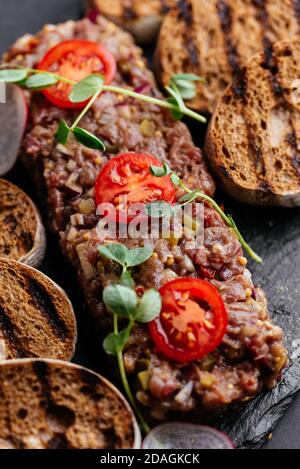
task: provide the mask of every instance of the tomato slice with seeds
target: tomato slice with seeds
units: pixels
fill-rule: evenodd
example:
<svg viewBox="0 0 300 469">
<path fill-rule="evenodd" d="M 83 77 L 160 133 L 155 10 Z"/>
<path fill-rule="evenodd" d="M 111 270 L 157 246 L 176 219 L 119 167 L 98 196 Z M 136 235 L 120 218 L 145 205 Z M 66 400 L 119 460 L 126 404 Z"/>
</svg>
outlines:
<svg viewBox="0 0 300 469">
<path fill-rule="evenodd" d="M 116 72 L 116 62 L 112 54 L 106 48 L 95 42 L 84 40 L 70 40 L 61 42 L 56 46 L 50 49 L 38 65 L 38 69 L 48 71 L 78 82 L 91 74 L 102 74 L 105 78 L 105 83 L 109 84 L 113 78 Z M 60 82 L 42 91 L 43 93 L 51 103 L 60 108 L 67 109 L 74 109 L 81 108 L 88 102 L 76 103 L 72 103 L 68 97 L 73 86 Z"/>
<path fill-rule="evenodd" d="M 117 221 L 130 221 L 134 217 L 130 215 L 130 208 L 135 204 L 140 204 L 144 205 L 157 200 L 161 201 L 165 201 L 171 204 L 175 198 L 175 191 L 174 186 L 169 176 L 159 177 L 152 176 L 150 172 L 150 166 L 162 166 L 161 162 L 151 155 L 136 153 L 124 153 L 112 158 L 109 162 L 104 165 L 97 178 L 95 188 L 96 205 L 98 206 L 103 203 L 111 203 L 116 207 Z M 127 202 L 124 206 L 124 201 L 121 196 L 126 196 Z"/>
<path fill-rule="evenodd" d="M 161 314 L 158 318 L 149 324 L 150 333 L 153 340 L 158 349 L 168 357 L 178 362 L 184 363 L 194 360 L 200 359 L 217 348 L 220 344 L 225 334 L 228 322 L 228 315 L 223 301 L 217 289 L 208 282 L 200 279 L 180 278 L 166 283 L 160 290 L 163 305 Z"/>
</svg>

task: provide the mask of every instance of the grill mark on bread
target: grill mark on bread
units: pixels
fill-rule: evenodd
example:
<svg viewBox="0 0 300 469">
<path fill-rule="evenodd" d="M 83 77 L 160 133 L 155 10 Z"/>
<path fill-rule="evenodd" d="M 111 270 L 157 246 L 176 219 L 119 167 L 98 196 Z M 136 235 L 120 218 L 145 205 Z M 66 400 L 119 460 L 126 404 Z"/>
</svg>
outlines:
<svg viewBox="0 0 300 469">
<path fill-rule="evenodd" d="M 0 213 L 4 212 L 5 211 L 10 211 L 10 212 L 15 210 L 17 207 L 17 205 L 16 204 L 12 204 L 8 205 L 4 204 L 6 205 L 0 205 Z"/>
<path fill-rule="evenodd" d="M 3 333 L 9 344 L 15 351 L 17 358 L 23 358 L 29 355 L 27 351 L 21 346 L 19 338 L 15 335 L 15 327 L 10 317 L 7 313 L 2 305 L 0 303 L 0 327 Z"/>
<path fill-rule="evenodd" d="M 22 232 L 20 236 L 20 240 L 25 251 L 27 252 L 31 251 L 34 245 L 34 241 L 31 233 L 23 231 Z"/>
<path fill-rule="evenodd" d="M 247 101 L 246 97 L 247 93 L 248 80 L 246 67 L 245 69 L 245 66 L 240 72 L 240 73 L 235 76 L 233 80 L 232 88 L 236 96 L 242 100 L 245 105 Z"/>
<path fill-rule="evenodd" d="M 279 82 L 277 75 L 278 71 L 278 67 L 276 58 L 273 53 L 273 45 L 269 38 L 265 37 L 264 40 L 264 60 L 262 63 L 262 67 L 270 72 L 270 78 L 272 90 L 276 97 L 283 97 L 284 90 Z"/>
<path fill-rule="evenodd" d="M 86 371 L 85 369 L 80 369 L 78 371 L 80 378 L 81 379 L 83 383 L 94 386 L 97 386 L 101 384 L 101 380 L 95 375 Z"/>
<path fill-rule="evenodd" d="M 257 18 L 261 25 L 262 33 L 262 41 L 264 56 L 261 66 L 269 72 L 269 80 L 272 92 L 277 99 L 284 97 L 284 91 L 277 77 L 278 71 L 277 57 L 274 55 L 273 44 L 268 36 L 268 32 L 270 28 L 269 21 L 269 14 L 267 9 L 265 0 L 252 0 L 252 3 L 257 10 Z M 259 179 L 259 186 L 262 191 L 268 193 L 273 191 L 270 182 L 266 177 L 266 168 L 264 159 L 262 149 L 252 144 L 252 148 L 255 152 L 256 166 L 261 165 L 261 171 L 258 175 Z M 247 131 L 249 135 L 249 130 L 247 130 Z"/>
<path fill-rule="evenodd" d="M 261 25 L 263 37 L 262 41 L 263 45 L 264 55 L 264 59 L 262 63 L 262 67 L 270 72 L 270 80 L 273 93 L 277 97 L 281 97 L 284 91 L 279 82 L 277 77 L 278 69 L 277 61 L 275 56 L 273 53 L 273 44 L 267 34 L 270 27 L 269 22 L 269 14 L 266 7 L 266 0 L 252 0 L 253 5 L 255 6 L 258 12 L 257 17 Z"/>
<path fill-rule="evenodd" d="M 300 0 L 294 0 L 293 3 L 294 7 L 295 15 L 297 19 L 299 24 L 300 24 Z"/>
<path fill-rule="evenodd" d="M 43 403 L 42 401 L 42 406 L 46 409 L 52 408 L 50 407 L 56 404 L 55 403 L 52 397 L 51 387 L 51 383 L 49 377 L 49 371 L 47 363 L 43 361 L 36 361 L 32 364 L 33 370 L 41 386 L 43 398 L 45 399 Z"/>
<path fill-rule="evenodd" d="M 232 10 L 230 6 L 223 0 L 219 0 L 217 3 L 217 10 L 220 21 L 221 29 L 223 33 L 228 62 L 231 68 L 234 75 L 240 74 L 241 69 L 240 62 L 241 64 L 240 56 L 236 45 L 235 45 L 231 35 L 232 31 L 233 22 L 232 17 Z"/>
<path fill-rule="evenodd" d="M 123 13 L 124 19 L 128 20 L 132 20 L 137 18 L 137 15 L 134 9 L 133 8 L 124 6 Z"/>
<path fill-rule="evenodd" d="M 132 20 L 137 18 L 137 14 L 132 4 L 131 0 L 125 2 L 121 2 L 123 3 L 123 15 L 124 19 L 128 20 Z"/>
<path fill-rule="evenodd" d="M 31 278 L 27 278 L 28 286 L 28 290 L 37 308 L 44 316 L 47 320 L 53 331 L 58 338 L 62 340 L 66 339 L 69 335 L 69 331 L 66 324 L 63 320 L 59 315 L 53 302 L 50 296 L 43 286 L 35 279 Z"/>
<path fill-rule="evenodd" d="M 187 0 L 179 0 L 178 4 L 179 12 L 179 17 L 184 21 L 186 26 L 185 30 L 186 36 L 186 46 L 189 56 L 191 62 L 193 66 L 200 66 L 199 55 L 199 51 L 194 39 L 191 34 L 192 30 L 193 22 L 193 14 L 191 9 L 191 5 L 189 4 Z"/>
<path fill-rule="evenodd" d="M 291 161 L 293 169 L 294 168 L 296 176 L 300 179 L 300 157 L 298 149 L 297 140 L 295 129 L 293 129 L 292 132 L 288 133 L 286 137 L 286 141 L 288 144 L 292 149 L 292 156 Z"/>
<path fill-rule="evenodd" d="M 96 402 L 100 401 L 103 397 L 103 393 L 101 393 L 99 388 L 101 384 L 101 382 L 97 376 L 87 372 L 85 369 L 81 369 L 80 371 L 79 369 L 79 380 L 83 382 L 83 384 L 80 389 L 80 393 L 81 393 L 90 397 L 89 398 Z"/>
<path fill-rule="evenodd" d="M 74 424 L 75 418 L 74 412 L 66 406 L 58 404 L 53 397 L 52 392 L 51 371 L 48 365 L 45 361 L 35 361 L 32 365 L 35 374 L 41 386 L 43 399 L 41 402 L 41 407 L 44 408 L 46 414 L 50 419 L 54 417 L 56 421 L 57 417 L 60 424 L 65 421 L 62 425 L 66 429 Z M 61 428 L 59 431 L 55 432 L 51 439 L 47 443 L 47 449 L 72 449 L 72 445 L 70 444 L 66 435 Z"/>
<path fill-rule="evenodd" d="M 6 226 L 9 231 L 14 231 L 16 228 L 18 224 L 18 223 L 15 217 L 11 212 L 10 214 L 5 217 L 3 221 L 3 222 Z"/>
<path fill-rule="evenodd" d="M 169 12 L 170 11 L 170 7 L 166 4 L 165 0 L 161 0 L 161 8 L 160 10 L 163 15 Z"/>
</svg>

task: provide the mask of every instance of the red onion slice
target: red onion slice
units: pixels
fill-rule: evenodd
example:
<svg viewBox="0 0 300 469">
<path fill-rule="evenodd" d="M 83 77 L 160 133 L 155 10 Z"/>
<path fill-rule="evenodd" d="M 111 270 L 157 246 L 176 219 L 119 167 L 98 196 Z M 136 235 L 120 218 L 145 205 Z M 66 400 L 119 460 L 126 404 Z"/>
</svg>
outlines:
<svg viewBox="0 0 300 469">
<path fill-rule="evenodd" d="M 87 11 L 86 16 L 91 22 L 95 24 L 97 23 L 97 19 L 99 15 L 99 11 L 96 9 L 91 9 Z"/>
<path fill-rule="evenodd" d="M 16 85 L 8 84 L 6 87 L 6 99 L 5 103 L 0 103 L 0 176 L 6 174 L 14 165 L 17 159 L 19 150 L 27 122 L 28 110 L 24 93 L 22 89 Z"/>
<path fill-rule="evenodd" d="M 200 425 L 176 422 L 170 422 L 156 427 L 147 435 L 143 442 L 142 448 L 145 449 L 234 449 L 234 445 L 227 435 L 211 427 Z"/>
</svg>

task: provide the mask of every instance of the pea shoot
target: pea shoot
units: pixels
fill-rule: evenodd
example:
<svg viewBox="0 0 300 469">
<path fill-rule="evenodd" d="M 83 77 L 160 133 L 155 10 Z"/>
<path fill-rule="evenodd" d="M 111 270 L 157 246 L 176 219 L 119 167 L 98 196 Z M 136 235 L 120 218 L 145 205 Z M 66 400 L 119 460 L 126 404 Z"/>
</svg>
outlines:
<svg viewBox="0 0 300 469">
<path fill-rule="evenodd" d="M 99 246 L 98 250 L 101 256 L 108 260 L 116 262 L 122 267 L 122 272 L 119 283 L 110 285 L 103 290 L 103 301 L 107 309 L 113 316 L 113 332 L 108 335 L 104 340 L 103 347 L 106 353 L 117 357 L 120 375 L 127 397 L 140 421 L 143 431 L 147 434 L 150 429 L 144 418 L 141 414 L 137 406 L 128 381 L 124 364 L 123 356 L 124 350 L 129 340 L 131 332 L 136 322 L 143 323 L 148 323 L 152 321 L 161 313 L 162 303 L 159 292 L 154 289 L 150 289 L 145 292 L 142 297 L 139 298 L 134 288 L 134 281 L 131 274 L 131 269 L 143 263 L 150 258 L 153 252 L 152 248 L 148 246 L 132 249 L 128 249 L 123 245 L 119 243 L 112 243 L 105 246 Z M 121 330 L 119 328 L 119 319 L 127 322 L 127 326 Z"/>
</svg>

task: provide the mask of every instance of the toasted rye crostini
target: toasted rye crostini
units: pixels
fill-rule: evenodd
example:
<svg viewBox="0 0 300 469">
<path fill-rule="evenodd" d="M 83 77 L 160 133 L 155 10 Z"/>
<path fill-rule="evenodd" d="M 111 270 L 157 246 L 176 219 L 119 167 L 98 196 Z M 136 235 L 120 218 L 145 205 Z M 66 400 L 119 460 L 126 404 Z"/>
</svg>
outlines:
<svg viewBox="0 0 300 469">
<path fill-rule="evenodd" d="M 74 354 L 77 337 L 77 327 L 72 304 L 64 291 L 48 277 L 34 269 L 18 262 L 0 258 L 0 360 L 29 357 L 55 358 L 66 360 L 71 359 Z"/>
<path fill-rule="evenodd" d="M 140 447 L 140 432 L 133 413 L 125 400 L 117 389 L 110 383 L 102 377 L 87 369 L 79 366 L 56 360 L 13 360 L 0 364 L 0 449 L 136 449 Z"/>
<path fill-rule="evenodd" d="M 246 203 L 270 205 L 293 206 L 300 206 L 300 128 L 299 124 L 300 118 L 299 82 L 300 72 L 300 36 L 288 40 L 279 42 L 267 51 L 256 54 L 243 70 L 239 80 L 235 80 L 225 93 L 218 105 L 212 118 L 206 141 L 206 154 L 213 169 L 224 189 L 232 196 Z"/>
<path fill-rule="evenodd" d="M 287 361 L 287 353 L 284 347 L 282 330 L 272 323 L 264 293 L 253 283 L 241 245 L 232 231 L 208 203 L 204 208 L 204 240 L 200 247 L 193 250 L 185 233 L 174 242 L 173 238 L 155 239 L 153 255 L 141 265 L 134 268 L 132 274 L 138 289 L 160 288 L 171 280 L 186 277 L 188 282 L 200 278 L 218 290 L 228 314 L 228 327 L 220 346 L 200 359 L 182 363 L 172 360 L 155 346 L 147 324 L 136 324 L 131 334 L 124 356 L 124 365 L 134 387 L 134 395 L 146 415 L 161 420 L 174 417 L 183 420 L 202 418 L 242 404 L 265 389 L 273 387 L 278 381 Z M 83 128 L 102 137 L 107 151 L 89 150 L 72 138 L 64 145 L 58 145 L 55 135 L 60 122 L 63 118 L 70 124 L 74 118 L 74 112 L 67 109 L 62 110 L 55 107 L 42 95 L 35 93 L 31 95 L 30 120 L 35 123 L 28 128 L 22 147 L 23 160 L 33 176 L 38 187 L 46 190 L 45 198 L 48 202 L 49 221 L 54 231 L 60 235 L 62 250 L 77 272 L 94 328 L 102 337 L 113 331 L 112 315 L 101 301 L 103 288 L 119 281 L 117 263 L 102 258 L 97 247 L 106 243 L 97 230 L 98 219 L 96 211 L 97 200 L 95 186 L 100 171 L 120 153 L 135 152 L 150 155 L 165 163 L 182 178 L 190 189 L 199 188 L 207 194 L 214 194 L 214 184 L 199 149 L 194 145 L 190 134 L 184 123 L 174 120 L 168 111 L 141 101 L 108 92 L 102 93 L 82 121 Z M 114 57 L 118 69 L 111 84 L 131 89 L 142 89 L 145 95 L 160 97 L 151 73 L 146 66 L 140 50 L 129 35 L 99 15 L 96 25 L 87 20 L 46 27 L 34 37 L 19 40 L 5 56 L 4 60 L 24 66 L 33 66 L 41 60 L 48 49 L 66 39 L 94 40 L 109 50 Z M 115 238 L 130 249 L 144 244 L 144 239 L 131 239 L 130 232 L 127 240 Z M 70 198 L 69 177 L 77 184 L 77 196 Z M 141 367 L 144 380 L 140 379 Z"/>
<path fill-rule="evenodd" d="M 292 0 L 275 0 L 269 1 L 247 0 L 180 0 L 177 7 L 170 11 L 165 18 L 160 33 L 156 54 L 156 65 L 157 73 L 163 85 L 167 85 L 172 75 L 179 73 L 189 73 L 193 72 L 206 79 L 206 84 L 198 84 L 198 96 L 189 102 L 190 106 L 208 113 L 212 113 L 219 98 L 229 83 L 240 71 L 243 65 L 257 52 L 262 49 L 268 50 L 275 41 L 284 39 L 299 34 L 299 2 Z"/>
<path fill-rule="evenodd" d="M 7 180 L 0 179 L 0 257 L 19 261 L 33 267 L 38 267 L 41 263 L 44 257 L 46 248 L 46 239 L 45 230 L 38 209 L 29 197 L 19 188 Z"/>
<path fill-rule="evenodd" d="M 86 1 L 88 15 L 93 15 L 99 13 L 105 16 L 115 23 L 122 27 L 131 33 L 139 44 L 149 44 L 155 41 L 165 14 L 176 4 L 176 0 L 112 0 L 88 0 Z"/>
</svg>

